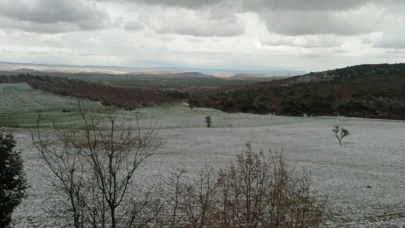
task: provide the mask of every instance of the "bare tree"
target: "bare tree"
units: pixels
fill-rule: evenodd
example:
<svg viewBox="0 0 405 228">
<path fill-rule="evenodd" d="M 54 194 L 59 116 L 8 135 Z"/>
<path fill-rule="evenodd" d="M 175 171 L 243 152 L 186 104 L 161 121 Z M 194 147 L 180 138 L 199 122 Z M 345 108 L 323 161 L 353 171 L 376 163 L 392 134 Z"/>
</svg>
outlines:
<svg viewBox="0 0 405 228">
<path fill-rule="evenodd" d="M 269 151 L 268 155 L 262 151 L 258 153 L 254 153 L 249 142 L 244 152 L 237 156 L 237 160 L 228 167 L 215 173 L 212 168 L 205 168 L 201 173 L 197 181 L 192 183 L 183 184 L 179 193 L 180 199 L 176 205 L 179 215 L 186 215 L 181 227 L 238 228 L 243 227 L 250 228 L 281 227 L 303 228 L 308 227 L 322 227 L 324 216 L 324 201 L 312 194 L 310 190 L 311 178 L 308 172 L 301 175 L 293 175 L 287 169 L 282 153 Z"/>
<path fill-rule="evenodd" d="M 127 118 L 112 108 L 105 108 L 101 113 L 99 110 L 95 112 L 83 105 L 82 101 L 78 101 L 79 113 L 84 125 L 82 129 L 66 129 L 66 126 L 54 125 L 50 134 L 46 134 L 40 130 L 40 120 L 39 116 L 36 130 L 32 132 L 33 143 L 39 152 L 42 159 L 57 179 L 56 183 L 59 188 L 67 197 L 69 201 L 68 207 L 71 211 L 75 227 L 84 227 L 90 224 L 94 227 L 142 227 L 153 218 L 137 220 L 138 216 L 146 211 L 155 216 L 161 206 L 160 202 L 150 198 L 152 191 L 140 192 L 132 191 L 136 186 L 134 179 L 137 171 L 159 146 L 155 139 L 157 132 L 156 126 L 151 123 L 145 129 L 141 129 L 139 119 L 137 115 L 133 118 Z"/>
<path fill-rule="evenodd" d="M 176 169 L 174 172 L 173 171 L 167 181 L 167 186 L 168 192 L 165 198 L 166 204 L 162 214 L 158 221 L 157 225 L 160 227 L 171 228 L 175 228 L 180 227 L 180 224 L 187 220 L 185 214 L 180 212 L 185 211 L 181 208 L 184 206 L 182 195 L 184 192 L 185 181 L 183 179 L 186 173 L 186 169 L 184 167 Z"/>
<path fill-rule="evenodd" d="M 72 211 L 73 223 L 75 228 L 84 227 L 84 217 L 83 213 L 84 204 L 82 200 L 82 193 L 84 189 L 85 178 L 84 176 L 85 168 L 83 162 L 82 156 L 80 156 L 80 150 L 70 147 L 68 141 L 69 137 L 68 133 L 64 134 L 55 128 L 56 139 L 50 139 L 49 135 L 41 134 L 38 127 L 39 125 L 41 116 L 39 114 L 36 131 L 32 131 L 32 137 L 34 146 L 39 152 L 40 157 L 45 163 L 57 179 L 53 184 L 55 188 L 66 195 L 68 199 L 66 202 L 62 201 L 63 204 Z"/>
<path fill-rule="evenodd" d="M 339 145 L 342 145 L 342 139 L 345 138 L 345 137 L 350 135 L 349 131 L 348 130 L 344 128 L 340 128 L 340 126 L 339 125 L 335 125 L 333 129 L 332 130 L 335 134 L 335 136 L 337 139 L 339 143 Z"/>
<path fill-rule="evenodd" d="M 215 202 L 214 198 L 216 193 L 217 186 L 213 168 L 205 166 L 203 170 L 200 172 L 199 179 L 195 182 L 190 183 L 185 185 L 182 192 L 181 196 L 183 200 L 184 205 L 183 209 L 185 210 L 183 212 L 186 216 L 186 221 L 192 228 L 214 227 L 214 222 L 210 214 L 214 212 Z"/>
</svg>

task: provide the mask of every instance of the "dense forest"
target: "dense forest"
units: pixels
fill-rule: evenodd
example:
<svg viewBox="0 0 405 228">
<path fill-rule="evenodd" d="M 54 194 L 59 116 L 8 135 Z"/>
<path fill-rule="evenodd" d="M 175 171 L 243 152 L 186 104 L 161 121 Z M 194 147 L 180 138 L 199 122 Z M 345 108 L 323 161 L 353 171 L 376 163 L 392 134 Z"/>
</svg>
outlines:
<svg viewBox="0 0 405 228">
<path fill-rule="evenodd" d="M 228 112 L 241 112 L 263 114 L 271 113 L 279 115 L 296 116 L 334 116 L 338 115 L 354 117 L 393 119 L 405 119 L 405 64 L 381 64 L 377 65 L 361 65 L 323 72 L 313 73 L 273 82 L 260 83 L 243 88 L 223 91 L 204 97 L 196 97 L 189 101 L 195 106 L 211 107 Z"/>
</svg>

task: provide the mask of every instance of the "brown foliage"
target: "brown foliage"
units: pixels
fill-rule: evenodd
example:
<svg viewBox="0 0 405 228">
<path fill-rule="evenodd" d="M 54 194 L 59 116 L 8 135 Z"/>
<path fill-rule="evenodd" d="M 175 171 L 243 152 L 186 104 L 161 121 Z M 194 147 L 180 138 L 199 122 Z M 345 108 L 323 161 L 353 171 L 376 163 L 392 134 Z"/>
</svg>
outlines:
<svg viewBox="0 0 405 228">
<path fill-rule="evenodd" d="M 251 144 L 247 143 L 247 148 L 243 153 L 237 156 L 237 161 L 218 173 L 214 172 L 212 168 L 205 168 L 196 183 L 179 185 L 179 177 L 175 180 L 176 190 L 175 213 L 171 214 L 178 219 L 171 217 L 171 221 L 179 221 L 176 227 L 187 227 L 200 228 L 204 227 L 219 228 L 235 228 L 240 227 L 253 228 L 276 227 L 320 227 L 323 223 L 325 210 L 324 201 L 311 194 L 310 188 L 311 180 L 308 172 L 301 175 L 293 175 L 288 171 L 282 154 L 270 151 L 267 156 L 262 150 L 259 154 L 252 151 Z"/>
</svg>

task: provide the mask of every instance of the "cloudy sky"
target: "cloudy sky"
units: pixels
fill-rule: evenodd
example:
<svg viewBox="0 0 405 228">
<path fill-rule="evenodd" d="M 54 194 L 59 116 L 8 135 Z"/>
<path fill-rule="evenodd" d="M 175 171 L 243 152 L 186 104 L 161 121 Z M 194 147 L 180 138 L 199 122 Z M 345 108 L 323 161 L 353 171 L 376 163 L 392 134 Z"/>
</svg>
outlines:
<svg viewBox="0 0 405 228">
<path fill-rule="evenodd" d="M 0 0 L 0 61 L 34 63 L 123 66 L 138 67 L 178 66 L 194 68 L 262 70 L 269 69 L 285 69 L 309 71 L 316 71 L 366 63 L 386 63 L 405 62 L 405 0 L 399 0 L 154 0 Z"/>
</svg>

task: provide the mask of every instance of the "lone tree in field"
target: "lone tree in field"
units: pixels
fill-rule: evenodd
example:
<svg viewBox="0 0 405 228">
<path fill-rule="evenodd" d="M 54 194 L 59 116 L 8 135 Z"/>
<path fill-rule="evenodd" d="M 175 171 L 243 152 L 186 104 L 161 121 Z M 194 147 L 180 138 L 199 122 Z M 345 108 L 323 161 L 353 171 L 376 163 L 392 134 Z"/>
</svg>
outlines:
<svg viewBox="0 0 405 228">
<path fill-rule="evenodd" d="M 209 129 L 212 125 L 212 120 L 210 116 L 206 116 L 205 119 L 206 124 Z"/>
<path fill-rule="evenodd" d="M 20 204 L 22 200 L 25 196 L 25 192 L 27 185 L 23 168 L 23 162 L 19 152 L 15 150 L 16 143 L 12 134 L 8 133 L 0 132 L 0 227 L 7 227 L 10 223 L 12 214 L 15 208 Z"/>
<path fill-rule="evenodd" d="M 340 128 L 340 126 L 339 125 L 335 125 L 333 129 L 331 130 L 334 132 L 337 139 L 339 143 L 339 145 L 342 145 L 342 139 L 345 138 L 345 137 L 350 135 L 349 131 L 348 130 L 344 128 Z"/>
</svg>

